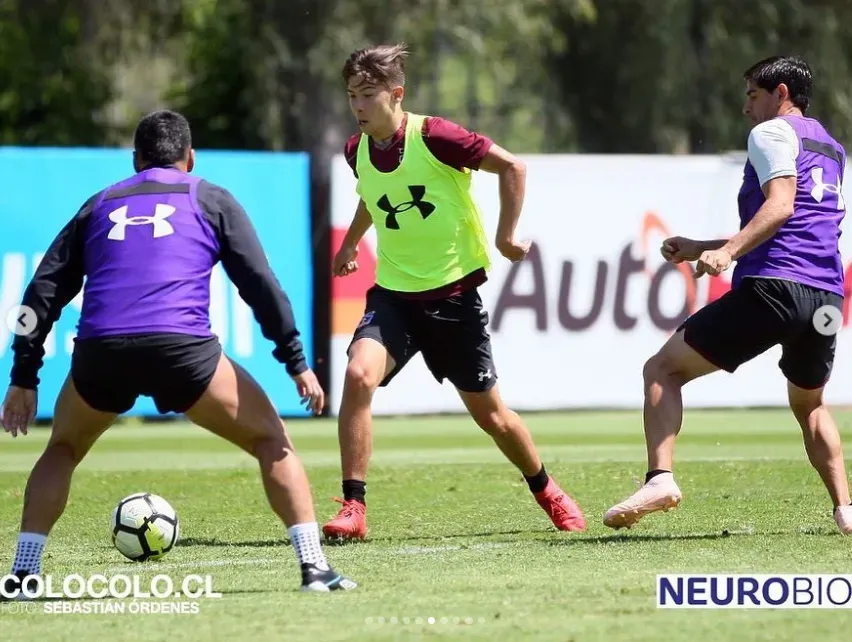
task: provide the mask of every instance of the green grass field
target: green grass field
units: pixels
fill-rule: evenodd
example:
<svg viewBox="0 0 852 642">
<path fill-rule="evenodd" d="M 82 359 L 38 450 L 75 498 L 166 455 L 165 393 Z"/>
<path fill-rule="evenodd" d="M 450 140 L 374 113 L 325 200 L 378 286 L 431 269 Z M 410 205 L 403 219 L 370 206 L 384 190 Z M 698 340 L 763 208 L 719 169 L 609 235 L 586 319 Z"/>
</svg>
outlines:
<svg viewBox="0 0 852 642">
<path fill-rule="evenodd" d="M 326 548 L 331 563 L 361 583 L 357 591 L 324 595 L 298 593 L 298 569 L 284 529 L 267 507 L 253 459 L 188 424 L 120 425 L 109 431 L 77 472 L 68 508 L 49 540 L 44 571 L 55 574 L 169 573 L 177 582 L 187 574 L 211 575 L 221 599 L 200 600 L 198 615 L 97 615 L 0 612 L 0 640 L 118 640 L 137 635 L 146 640 L 404 640 L 426 638 L 580 641 L 665 640 L 849 640 L 849 611 L 791 610 L 656 610 L 655 575 L 662 572 L 848 573 L 852 540 L 837 533 L 827 496 L 805 456 L 796 424 L 786 411 L 688 412 L 678 449 L 678 478 L 685 497 L 680 510 L 647 518 L 629 533 L 614 533 L 600 523 L 604 510 L 634 489 L 645 472 L 640 413 L 531 414 L 527 418 L 549 470 L 585 509 L 591 528 L 582 535 L 558 533 L 531 497 L 521 477 L 467 418 L 445 417 L 377 420 L 373 471 L 367 484 L 371 535 L 366 543 Z M 161 494 L 173 504 L 182 519 L 182 541 L 161 563 L 125 563 L 109 539 L 109 513 L 119 498 L 140 490 Z M 46 442 L 46 429 L 14 440 L 3 434 L 0 456 L 0 561 L 7 571 L 13 554 L 25 477 Z M 290 422 L 290 430 L 309 471 L 320 523 L 337 511 L 331 498 L 340 494 L 335 423 L 324 420 Z M 852 456 L 852 412 L 837 413 Z"/>
</svg>

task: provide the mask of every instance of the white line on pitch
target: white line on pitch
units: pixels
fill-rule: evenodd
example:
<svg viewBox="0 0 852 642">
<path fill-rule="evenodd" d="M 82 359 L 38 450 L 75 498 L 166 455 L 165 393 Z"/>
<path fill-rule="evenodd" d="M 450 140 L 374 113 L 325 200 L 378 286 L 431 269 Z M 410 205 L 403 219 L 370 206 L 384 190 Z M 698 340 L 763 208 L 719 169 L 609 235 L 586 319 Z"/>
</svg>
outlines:
<svg viewBox="0 0 852 642">
<path fill-rule="evenodd" d="M 129 563 L 121 566 L 112 566 L 106 569 L 110 573 L 126 572 L 131 569 L 154 572 L 162 570 L 185 568 L 196 568 L 221 567 L 247 565 L 265 565 L 287 563 L 284 558 L 259 558 L 257 559 L 218 560 L 202 560 L 195 562 L 163 562 L 150 565 L 138 566 Z M 427 547 L 410 546 L 394 550 L 387 550 L 386 553 L 404 555 L 422 555 L 467 550 L 489 550 L 509 547 L 517 544 L 501 542 L 466 545 L 447 545 Z"/>
</svg>

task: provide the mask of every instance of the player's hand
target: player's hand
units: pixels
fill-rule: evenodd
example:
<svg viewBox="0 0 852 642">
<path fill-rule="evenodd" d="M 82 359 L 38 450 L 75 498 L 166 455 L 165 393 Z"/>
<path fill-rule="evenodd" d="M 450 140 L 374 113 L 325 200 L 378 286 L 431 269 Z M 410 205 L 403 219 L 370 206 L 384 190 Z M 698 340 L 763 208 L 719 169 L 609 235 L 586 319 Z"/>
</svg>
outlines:
<svg viewBox="0 0 852 642">
<path fill-rule="evenodd" d="M 666 261 L 677 264 L 686 261 L 693 261 L 699 259 L 703 250 L 701 243 L 684 237 L 671 237 L 663 241 L 660 251 Z"/>
<path fill-rule="evenodd" d="M 27 427 L 34 420 L 37 407 L 37 391 L 16 386 L 9 386 L 0 414 L 5 431 L 16 437 L 19 431 L 24 435 L 28 434 Z"/>
<path fill-rule="evenodd" d="M 357 260 L 358 250 L 357 246 L 353 247 L 344 245 L 339 250 L 335 256 L 333 262 L 333 276 L 346 276 L 353 273 L 358 270 L 358 265 Z"/>
<path fill-rule="evenodd" d="M 498 250 L 505 258 L 514 263 L 521 261 L 527 256 L 531 246 L 531 240 L 526 240 L 522 242 L 518 242 L 513 239 L 506 239 L 496 241 L 496 246 Z"/>
<path fill-rule="evenodd" d="M 301 398 L 301 402 L 311 409 L 315 415 L 321 414 L 324 408 L 325 400 L 325 394 L 314 372 L 310 368 L 300 374 L 293 377 L 297 387 L 298 392 Z"/>
<path fill-rule="evenodd" d="M 694 275 L 697 278 L 705 274 L 715 277 L 729 268 L 733 260 L 730 254 L 726 251 L 722 249 L 712 250 L 703 252 L 699 257 Z"/>
</svg>

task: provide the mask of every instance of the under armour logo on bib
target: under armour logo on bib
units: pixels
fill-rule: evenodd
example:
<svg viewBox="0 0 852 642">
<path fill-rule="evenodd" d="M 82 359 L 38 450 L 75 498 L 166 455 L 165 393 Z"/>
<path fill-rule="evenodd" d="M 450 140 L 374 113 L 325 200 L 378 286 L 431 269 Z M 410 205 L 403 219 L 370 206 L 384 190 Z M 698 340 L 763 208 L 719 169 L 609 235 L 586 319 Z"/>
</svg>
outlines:
<svg viewBox="0 0 852 642">
<path fill-rule="evenodd" d="M 823 177 L 824 169 L 821 167 L 815 167 L 811 173 L 811 177 L 814 183 L 811 194 L 817 202 L 822 202 L 826 192 L 835 194 L 837 198 L 839 210 L 845 210 L 845 203 L 842 194 L 842 189 L 841 180 L 838 174 L 836 180 L 836 184 L 828 183 L 823 183 Z"/>
<path fill-rule="evenodd" d="M 397 205 L 392 205 L 387 195 L 384 195 L 378 200 L 377 205 L 380 209 L 387 213 L 386 222 L 386 228 L 396 230 L 400 229 L 399 224 L 396 216 L 413 208 L 418 210 L 422 219 L 425 219 L 436 210 L 435 205 L 424 200 L 426 192 L 426 187 L 421 185 L 417 186 L 408 186 L 412 200 L 401 203 Z"/>
<path fill-rule="evenodd" d="M 176 208 L 170 205 L 157 204 L 153 216 L 127 216 L 128 207 L 124 206 L 110 213 L 108 218 L 116 224 L 108 232 L 108 240 L 124 241 L 126 237 L 126 228 L 130 226 L 153 225 L 153 238 L 158 238 L 174 234 L 174 228 L 166 219 L 176 212 Z"/>
</svg>

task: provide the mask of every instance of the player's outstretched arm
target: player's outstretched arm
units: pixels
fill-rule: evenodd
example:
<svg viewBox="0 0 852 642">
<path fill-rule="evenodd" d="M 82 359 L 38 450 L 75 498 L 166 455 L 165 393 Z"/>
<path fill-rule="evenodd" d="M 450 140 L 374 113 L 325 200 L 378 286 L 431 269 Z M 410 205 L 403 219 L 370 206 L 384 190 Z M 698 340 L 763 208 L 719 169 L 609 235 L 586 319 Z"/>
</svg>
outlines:
<svg viewBox="0 0 852 642">
<path fill-rule="evenodd" d="M 303 402 L 308 403 L 317 415 L 324 408 L 324 394 L 314 374 L 307 365 L 290 300 L 272 271 L 254 227 L 243 208 L 227 190 L 202 180 L 198 188 L 198 200 L 217 232 L 220 244 L 220 257 L 225 272 L 237 288 L 242 299 L 248 304 L 261 328 L 263 336 L 274 343 L 273 357 L 284 365 L 289 375 L 294 379 Z"/>
<path fill-rule="evenodd" d="M 728 241 L 727 239 L 709 240 L 695 240 L 684 237 L 676 236 L 665 239 L 662 244 L 660 251 L 665 260 L 676 264 L 686 261 L 693 261 L 698 260 L 703 252 L 711 250 L 717 250 L 723 247 Z"/>
<path fill-rule="evenodd" d="M 50 245 L 25 291 L 21 302 L 22 326 L 34 326 L 28 334 L 16 333 L 12 346 L 14 355 L 10 378 L 10 386 L 3 404 L 2 419 L 5 430 L 16 437 L 18 431 L 26 434 L 27 425 L 34 419 L 37 409 L 38 372 L 43 364 L 44 352 L 44 342 L 65 306 L 77 295 L 82 287 L 84 274 L 83 259 L 83 230 L 97 195 L 89 199 L 63 228 Z M 21 327 L 21 333 L 28 328 Z"/>
<path fill-rule="evenodd" d="M 354 218 L 348 229 L 340 248 L 333 259 L 333 276 L 345 276 L 358 270 L 357 257 L 358 252 L 357 245 L 372 225 L 372 220 L 366 205 L 363 200 L 359 200 Z"/>
<path fill-rule="evenodd" d="M 773 236 L 777 231 L 793 214 L 796 189 L 796 178 L 786 176 L 770 180 L 764 186 L 766 200 L 755 215 L 743 229 L 717 250 L 709 250 L 702 253 L 696 264 L 695 276 L 699 277 L 705 274 L 715 276 L 727 270 L 732 263 Z"/>
<path fill-rule="evenodd" d="M 514 262 L 522 260 L 528 253 L 531 243 L 527 241 L 519 242 L 515 240 L 515 233 L 521 212 L 525 195 L 526 179 L 526 166 L 522 161 L 506 150 L 493 143 L 479 165 L 479 169 L 499 175 L 500 211 L 495 241 L 496 246 L 503 256 Z"/>
<path fill-rule="evenodd" d="M 777 231 L 793 214 L 797 182 L 795 176 L 785 176 L 770 180 L 764 186 L 766 200 L 755 215 L 743 229 L 728 241 L 718 250 L 709 250 L 702 253 L 697 263 L 695 275 L 699 277 L 704 274 L 715 276 L 728 269 L 732 263 L 773 236 Z"/>
</svg>

